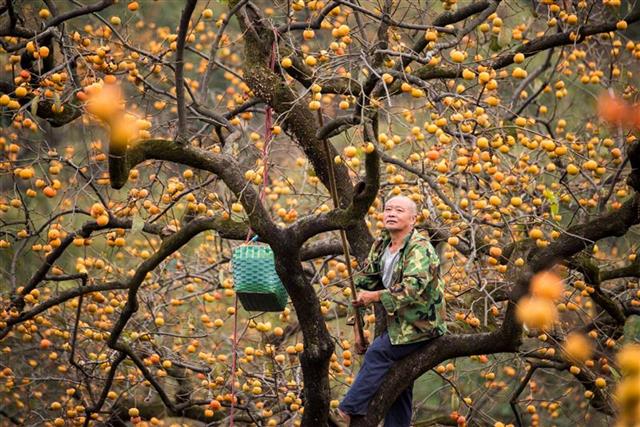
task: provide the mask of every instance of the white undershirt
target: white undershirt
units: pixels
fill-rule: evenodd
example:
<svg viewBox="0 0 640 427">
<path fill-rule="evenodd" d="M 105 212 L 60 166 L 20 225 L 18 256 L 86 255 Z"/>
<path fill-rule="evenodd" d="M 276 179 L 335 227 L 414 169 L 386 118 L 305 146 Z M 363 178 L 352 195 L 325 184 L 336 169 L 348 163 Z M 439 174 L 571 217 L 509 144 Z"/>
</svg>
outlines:
<svg viewBox="0 0 640 427">
<path fill-rule="evenodd" d="M 391 243 L 386 248 L 383 254 L 381 262 L 382 272 L 382 282 L 385 288 L 389 288 L 392 284 L 391 281 L 393 274 L 394 267 L 397 262 L 399 258 L 400 250 L 398 250 L 392 253 L 390 250 Z"/>
</svg>

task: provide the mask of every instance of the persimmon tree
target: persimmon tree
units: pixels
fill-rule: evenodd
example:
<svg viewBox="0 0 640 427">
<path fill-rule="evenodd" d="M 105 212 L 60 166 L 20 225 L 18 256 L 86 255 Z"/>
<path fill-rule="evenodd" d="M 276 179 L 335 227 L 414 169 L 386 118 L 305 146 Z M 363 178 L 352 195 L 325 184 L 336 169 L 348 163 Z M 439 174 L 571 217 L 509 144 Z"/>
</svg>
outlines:
<svg viewBox="0 0 640 427">
<path fill-rule="evenodd" d="M 632 227 L 640 222 L 640 146 L 637 141 L 636 76 L 640 45 L 632 40 L 640 8 L 620 0 L 513 2 L 291 1 L 279 3 L 232 0 L 222 3 L 101 0 L 94 3 L 6 0 L 0 8 L 1 90 L 0 303 L 0 416 L 9 423 L 32 425 L 162 424 L 170 417 L 215 424 L 290 425 L 318 426 L 336 423 L 334 409 L 359 369 L 351 329 L 344 324 L 351 293 L 348 284 L 350 267 L 356 274 L 382 224 L 382 206 L 387 195 L 406 194 L 419 204 L 418 225 L 440 249 L 450 332 L 397 364 L 379 388 L 366 416 L 352 418 L 352 426 L 377 425 L 406 382 L 426 375 L 429 395 L 415 395 L 417 414 L 424 424 L 532 425 L 636 422 L 640 352 L 635 346 L 634 319 L 640 312 L 638 236 Z M 274 250 L 276 269 L 291 299 L 282 313 L 249 313 L 236 306 L 230 259 L 232 248 L 254 236 Z M 379 306 L 364 317 L 369 340 L 384 327 L 384 311 Z M 338 231 L 344 230 L 353 259 L 346 259 Z M 604 90 L 599 113 L 595 101 Z"/>
</svg>

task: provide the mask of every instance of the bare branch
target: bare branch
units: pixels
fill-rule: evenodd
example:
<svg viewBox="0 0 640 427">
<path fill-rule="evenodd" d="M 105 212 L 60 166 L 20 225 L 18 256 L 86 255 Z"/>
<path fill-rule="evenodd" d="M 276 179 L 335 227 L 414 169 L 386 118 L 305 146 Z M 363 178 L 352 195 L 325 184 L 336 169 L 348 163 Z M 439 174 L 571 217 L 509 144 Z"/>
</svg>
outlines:
<svg viewBox="0 0 640 427">
<path fill-rule="evenodd" d="M 190 19 L 198 0 L 187 0 L 181 15 L 178 32 L 176 54 L 175 78 L 178 118 L 178 134 L 176 140 L 180 143 L 185 143 L 187 140 L 186 131 L 187 133 L 185 94 L 183 70 L 184 70 L 184 51 Z"/>
</svg>

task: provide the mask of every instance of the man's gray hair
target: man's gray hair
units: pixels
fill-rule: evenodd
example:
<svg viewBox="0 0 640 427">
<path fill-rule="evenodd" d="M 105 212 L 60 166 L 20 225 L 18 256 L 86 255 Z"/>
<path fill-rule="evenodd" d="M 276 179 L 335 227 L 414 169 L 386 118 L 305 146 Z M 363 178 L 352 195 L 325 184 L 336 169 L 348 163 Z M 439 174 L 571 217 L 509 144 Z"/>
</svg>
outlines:
<svg viewBox="0 0 640 427">
<path fill-rule="evenodd" d="M 414 214 L 417 215 L 418 213 L 418 208 L 416 203 L 410 198 L 406 196 L 400 195 L 395 195 L 386 200 L 385 204 L 393 200 L 398 199 L 406 200 L 408 203 Z"/>
</svg>

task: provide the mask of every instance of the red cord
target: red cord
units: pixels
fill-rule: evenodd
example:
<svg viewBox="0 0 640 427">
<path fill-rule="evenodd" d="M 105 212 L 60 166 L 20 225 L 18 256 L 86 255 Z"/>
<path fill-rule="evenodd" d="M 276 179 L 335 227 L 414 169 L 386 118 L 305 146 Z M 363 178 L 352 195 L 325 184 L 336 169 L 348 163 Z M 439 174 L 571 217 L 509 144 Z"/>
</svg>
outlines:
<svg viewBox="0 0 640 427">
<path fill-rule="evenodd" d="M 237 313 L 238 303 L 237 294 L 234 297 L 234 309 L 235 307 L 234 316 L 233 334 L 232 343 L 232 357 L 231 390 L 231 397 L 230 420 L 230 426 L 233 427 L 234 425 L 234 417 L 235 395 L 235 380 L 236 364 L 237 356 L 236 358 L 237 346 Z"/>
</svg>

